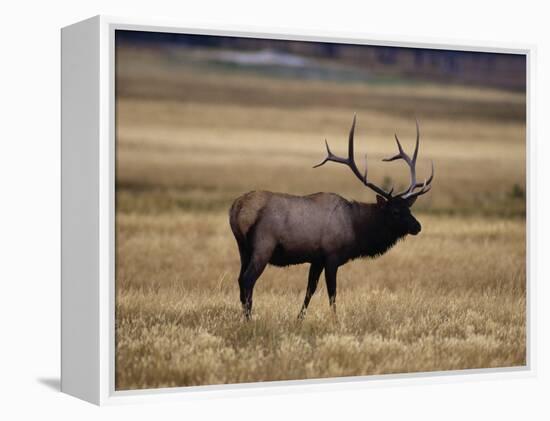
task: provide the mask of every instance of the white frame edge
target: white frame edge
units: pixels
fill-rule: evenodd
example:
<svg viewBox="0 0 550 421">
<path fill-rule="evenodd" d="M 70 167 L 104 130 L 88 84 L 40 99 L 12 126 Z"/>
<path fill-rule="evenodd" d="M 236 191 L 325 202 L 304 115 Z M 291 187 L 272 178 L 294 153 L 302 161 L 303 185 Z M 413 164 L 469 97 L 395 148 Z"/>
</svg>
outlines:
<svg viewBox="0 0 550 421">
<path fill-rule="evenodd" d="M 93 18 L 62 29 L 61 36 L 62 51 L 61 66 L 61 267 L 61 391 L 94 403 L 100 403 L 100 375 L 101 371 L 99 353 L 100 346 L 99 317 L 100 312 L 99 239 L 99 143 L 100 69 L 99 18 Z"/>
<path fill-rule="evenodd" d="M 533 279 L 535 233 L 532 229 L 535 218 L 535 146 L 533 140 L 533 94 L 535 45 L 514 45 L 491 42 L 422 39 L 401 37 L 382 38 L 358 33 L 328 33 L 324 31 L 306 31 L 294 28 L 263 28 L 226 25 L 184 25 L 180 22 L 98 16 L 62 29 L 62 347 L 62 391 L 98 405 L 245 396 L 354 389 L 363 388 L 447 383 L 532 377 L 536 375 L 535 310 L 535 283 Z M 527 184 L 527 365 L 522 367 L 450 371 L 272 382 L 151 389 L 130 391 L 115 391 L 115 337 L 114 333 L 115 287 L 114 241 L 115 237 L 115 143 L 114 34 L 117 29 L 312 41 L 521 54 L 527 55 L 527 120 L 526 124 Z M 75 60 L 80 60 L 87 66 L 75 66 Z M 88 264 L 90 271 L 83 273 Z"/>
</svg>

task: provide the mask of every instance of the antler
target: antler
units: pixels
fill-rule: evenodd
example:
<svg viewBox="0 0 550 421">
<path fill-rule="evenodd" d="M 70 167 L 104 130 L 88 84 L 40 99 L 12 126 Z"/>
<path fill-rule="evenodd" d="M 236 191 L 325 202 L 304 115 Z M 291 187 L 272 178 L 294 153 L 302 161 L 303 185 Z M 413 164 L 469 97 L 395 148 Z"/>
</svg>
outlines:
<svg viewBox="0 0 550 421">
<path fill-rule="evenodd" d="M 398 147 L 399 153 L 389 158 L 383 159 L 383 161 L 388 162 L 400 159 L 404 160 L 409 167 L 411 180 L 409 187 L 405 190 L 395 195 L 394 197 L 400 197 L 404 199 L 408 199 L 422 195 L 426 193 L 431 189 L 431 185 L 434 175 L 434 166 L 432 160 L 431 167 L 431 174 L 429 178 L 425 179 L 423 183 L 418 183 L 416 180 L 416 163 L 419 147 L 419 138 L 420 138 L 418 121 L 416 119 L 416 140 L 415 147 L 412 158 L 406 153 L 404 152 L 396 133 L 395 138 Z M 414 190 L 419 188 L 420 190 L 416 191 Z"/>
<path fill-rule="evenodd" d="M 354 114 L 353 120 L 349 135 L 348 150 L 348 157 L 346 158 L 338 157 L 332 153 L 325 138 L 325 142 L 327 151 L 327 157 L 321 162 L 312 168 L 316 168 L 321 166 L 330 161 L 346 165 L 351 169 L 354 174 L 363 184 L 388 200 L 392 198 L 392 194 L 393 188 L 389 193 L 372 183 L 367 180 L 367 167 L 365 164 L 365 171 L 363 176 L 357 166 L 354 159 L 354 132 L 356 121 L 356 114 Z"/>
</svg>

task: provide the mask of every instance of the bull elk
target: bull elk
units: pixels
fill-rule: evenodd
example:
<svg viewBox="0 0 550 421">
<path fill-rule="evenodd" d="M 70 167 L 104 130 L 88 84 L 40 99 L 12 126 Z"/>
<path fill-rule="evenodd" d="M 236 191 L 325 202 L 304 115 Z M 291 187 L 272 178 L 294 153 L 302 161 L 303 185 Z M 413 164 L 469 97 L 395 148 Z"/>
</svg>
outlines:
<svg viewBox="0 0 550 421">
<path fill-rule="evenodd" d="M 301 196 L 263 191 L 252 191 L 237 198 L 229 209 L 230 225 L 237 242 L 240 255 L 241 265 L 239 276 L 240 298 L 246 319 L 251 318 L 253 287 L 268 263 L 278 267 L 306 263 L 310 264 L 306 295 L 298 317 L 303 319 L 311 298 L 316 289 L 320 275 L 324 269 L 330 305 L 336 314 L 337 271 L 340 266 L 353 259 L 361 257 L 375 257 L 383 254 L 407 234 L 416 235 L 421 231 L 421 225 L 409 210 L 417 198 L 430 190 L 434 174 L 433 161 L 430 177 L 422 182 L 416 182 L 416 164 L 419 147 L 419 128 L 416 122 L 416 143 L 412 158 L 404 151 L 396 134 L 397 154 L 382 161 L 404 160 L 410 170 L 410 184 L 404 191 L 394 194 L 392 189 L 387 191 L 367 180 L 367 167 L 362 175 L 354 160 L 354 134 L 356 119 L 355 114 L 349 135 L 347 158 L 337 156 L 332 153 L 326 140 L 327 157 L 313 168 L 319 167 L 330 161 L 348 166 L 361 183 L 376 193 L 376 203 L 364 203 L 347 200 L 337 194 L 324 192 Z"/>
</svg>

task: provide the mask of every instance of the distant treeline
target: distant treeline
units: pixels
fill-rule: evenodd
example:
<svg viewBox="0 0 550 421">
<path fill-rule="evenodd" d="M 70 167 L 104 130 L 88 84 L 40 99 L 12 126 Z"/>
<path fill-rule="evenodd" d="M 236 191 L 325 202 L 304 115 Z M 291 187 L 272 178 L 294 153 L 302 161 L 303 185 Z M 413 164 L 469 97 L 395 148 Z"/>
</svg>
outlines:
<svg viewBox="0 0 550 421">
<path fill-rule="evenodd" d="M 117 42 L 137 44 L 169 44 L 190 47 L 216 48 L 246 51 L 263 50 L 267 49 L 321 59 L 328 59 L 364 68 L 379 75 L 412 77 L 416 79 L 497 87 L 516 90 L 526 90 L 526 59 L 525 55 L 413 48 L 360 45 L 325 42 L 312 42 L 221 36 L 200 35 L 118 30 L 116 34 Z"/>
</svg>

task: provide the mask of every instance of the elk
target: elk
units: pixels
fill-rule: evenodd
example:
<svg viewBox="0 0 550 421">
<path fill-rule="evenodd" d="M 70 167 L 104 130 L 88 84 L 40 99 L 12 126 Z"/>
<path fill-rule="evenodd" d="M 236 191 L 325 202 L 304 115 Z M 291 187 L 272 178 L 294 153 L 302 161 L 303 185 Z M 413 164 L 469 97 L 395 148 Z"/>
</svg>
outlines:
<svg viewBox="0 0 550 421">
<path fill-rule="evenodd" d="M 246 319 L 251 317 L 253 290 L 256 282 L 268 264 L 280 267 L 305 263 L 310 264 L 306 294 L 298 319 L 304 317 L 311 298 L 315 291 L 321 274 L 324 269 L 330 306 L 336 315 L 337 270 L 350 260 L 362 257 L 376 257 L 383 254 L 408 234 L 417 235 L 421 230 L 421 226 L 410 210 L 416 199 L 430 190 L 435 168 L 432 161 L 430 177 L 422 182 L 417 182 L 416 171 L 420 135 L 418 125 L 416 121 L 416 143 L 412 158 L 404 151 L 396 134 L 397 154 L 382 161 L 404 160 L 410 170 L 410 185 L 404 190 L 393 195 L 393 188 L 387 191 L 369 181 L 367 177 L 367 167 L 362 175 L 354 160 L 354 135 L 356 120 L 355 114 L 349 134 L 347 159 L 334 155 L 325 139 L 327 157 L 312 168 L 317 168 L 328 162 L 346 165 L 363 185 L 376 192 L 376 203 L 364 203 L 347 200 L 337 194 L 321 192 L 305 196 L 301 196 L 265 191 L 251 191 L 237 198 L 232 205 L 229 212 L 230 226 L 237 242 L 241 263 L 239 277 L 240 299 Z"/>
</svg>

